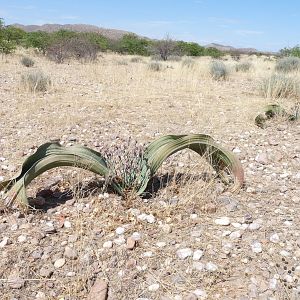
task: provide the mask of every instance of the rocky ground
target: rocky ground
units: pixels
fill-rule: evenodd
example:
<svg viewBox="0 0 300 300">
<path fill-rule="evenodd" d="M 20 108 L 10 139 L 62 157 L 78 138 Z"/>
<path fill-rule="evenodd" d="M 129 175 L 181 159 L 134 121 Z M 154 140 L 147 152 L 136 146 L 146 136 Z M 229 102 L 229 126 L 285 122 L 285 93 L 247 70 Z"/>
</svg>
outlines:
<svg viewBox="0 0 300 300">
<path fill-rule="evenodd" d="M 36 208 L 25 213 L 18 211 L 5 211 L 0 214 L 0 287 L 1 299 L 104 299 L 107 292 L 109 300 L 120 299 L 150 300 L 235 299 L 300 299 L 300 234 L 299 230 L 300 196 L 300 124 L 277 120 L 262 131 L 253 124 L 253 110 L 245 117 L 250 105 L 266 102 L 253 89 L 256 78 L 234 78 L 224 83 L 216 83 L 204 77 L 200 84 L 206 83 L 209 87 L 199 95 L 198 86 L 188 85 L 173 90 L 178 78 L 170 73 L 165 80 L 174 82 L 172 86 L 165 83 L 160 91 L 149 89 L 162 78 L 153 78 L 147 72 L 148 80 L 142 85 L 146 90 L 145 99 L 133 106 L 133 98 L 142 98 L 134 70 L 121 66 L 119 72 L 129 72 L 126 80 L 121 77 L 107 79 L 106 75 L 116 67 L 108 64 L 103 67 L 104 75 L 99 73 L 97 78 L 103 89 L 96 106 L 89 98 L 97 99 L 95 80 L 83 74 L 80 80 L 75 78 L 75 72 L 50 65 L 43 66 L 51 72 L 66 75 L 56 80 L 56 89 L 47 94 L 31 96 L 15 88 L 20 71 L 17 59 L 6 63 L 2 62 L 1 82 L 3 87 L 1 91 L 0 155 L 1 181 L 14 174 L 24 159 L 41 143 L 57 138 L 64 144 L 82 143 L 99 150 L 103 140 L 117 142 L 116 133 L 125 137 L 132 133 L 138 141 L 144 142 L 162 134 L 178 132 L 184 125 L 184 132 L 199 132 L 199 127 L 211 134 L 240 158 L 245 171 L 246 185 L 238 194 L 232 194 L 216 179 L 206 180 L 204 175 L 209 173 L 209 168 L 200 170 L 201 178 L 176 182 L 172 181 L 150 198 L 137 198 L 126 202 L 113 193 L 101 190 L 101 179 L 74 169 L 61 169 L 49 172 L 28 187 Z M 165 166 L 161 174 L 190 170 L 187 166 L 192 164 L 185 153 Z M 215 102 L 215 113 L 208 116 L 202 113 Z M 106 100 L 112 89 L 105 80 L 115 83 L 116 90 L 111 93 L 111 103 Z M 118 97 L 122 93 L 130 95 L 127 103 L 120 103 Z M 193 110 L 187 96 L 189 92 L 193 101 L 199 100 L 199 105 Z M 66 97 L 66 91 L 76 96 L 72 100 Z M 179 102 L 177 96 L 181 89 L 185 89 Z M 76 70 L 82 70 L 85 66 L 75 65 Z M 79 81 L 82 85 L 79 95 L 77 90 Z M 152 116 L 147 103 L 154 108 Z M 245 102 L 238 100 L 247 94 Z M 132 90 L 128 86 L 133 79 Z M 178 111 L 183 113 L 178 120 Z M 224 107 L 217 105 L 225 101 Z M 207 103 L 200 102 L 207 97 Z"/>
</svg>

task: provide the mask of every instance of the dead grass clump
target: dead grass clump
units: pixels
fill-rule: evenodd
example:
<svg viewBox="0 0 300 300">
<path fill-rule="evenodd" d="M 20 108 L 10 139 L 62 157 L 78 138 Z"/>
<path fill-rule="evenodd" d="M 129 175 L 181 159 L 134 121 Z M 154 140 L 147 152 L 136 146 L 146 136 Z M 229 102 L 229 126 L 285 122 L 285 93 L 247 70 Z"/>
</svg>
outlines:
<svg viewBox="0 0 300 300">
<path fill-rule="evenodd" d="M 159 62 L 155 61 L 157 62 L 151 62 L 148 64 L 148 68 L 149 70 L 157 72 L 162 70 L 163 69 L 163 65 Z"/>
<path fill-rule="evenodd" d="M 25 56 L 23 57 L 22 57 L 21 61 L 20 61 L 22 65 L 26 67 L 30 67 L 34 66 L 34 60 L 33 60 L 29 57 Z"/>
<path fill-rule="evenodd" d="M 118 60 L 116 61 L 116 65 L 123 66 L 124 66 L 128 65 L 128 61 L 124 59 L 122 60 Z"/>
<path fill-rule="evenodd" d="M 21 80 L 24 87 L 31 92 L 46 92 L 51 84 L 50 76 L 45 75 L 42 71 L 38 70 L 37 71 L 33 71 L 29 73 L 22 75 L 22 76 Z"/>
<path fill-rule="evenodd" d="M 235 65 L 235 68 L 236 72 L 248 72 L 252 67 L 253 66 L 252 63 L 247 61 L 248 62 L 241 62 Z"/>
<path fill-rule="evenodd" d="M 291 98 L 296 97 L 300 95 L 300 91 L 299 82 L 296 80 L 294 78 L 279 74 L 273 74 L 272 76 L 266 79 L 264 79 L 261 85 L 261 91 L 262 95 L 266 98 Z"/>
<path fill-rule="evenodd" d="M 218 80 L 223 80 L 227 79 L 228 75 L 229 72 L 227 67 L 226 66 L 222 61 L 215 60 L 210 63 L 210 73 L 213 79 Z"/>
<path fill-rule="evenodd" d="M 130 62 L 136 63 L 140 63 L 144 61 L 143 60 L 141 57 L 132 57 L 130 60 Z"/>
<path fill-rule="evenodd" d="M 300 58 L 296 57 L 287 57 L 280 59 L 277 63 L 274 70 L 281 72 L 286 73 L 300 70 Z"/>
<path fill-rule="evenodd" d="M 195 60 L 189 57 L 185 57 L 182 61 L 182 67 L 191 68 L 193 68 L 195 64 Z"/>
</svg>

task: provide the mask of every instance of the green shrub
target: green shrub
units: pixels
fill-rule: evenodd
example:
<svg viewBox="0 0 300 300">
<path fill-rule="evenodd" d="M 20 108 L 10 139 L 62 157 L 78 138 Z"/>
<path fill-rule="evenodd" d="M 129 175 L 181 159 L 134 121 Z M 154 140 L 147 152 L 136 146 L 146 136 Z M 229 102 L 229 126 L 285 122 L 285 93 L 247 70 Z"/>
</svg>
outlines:
<svg viewBox="0 0 300 300">
<path fill-rule="evenodd" d="M 29 57 L 26 56 L 22 57 L 21 62 L 21 64 L 25 66 L 26 67 L 32 67 L 34 65 L 34 61 Z"/>
<path fill-rule="evenodd" d="M 271 78 L 264 79 L 261 85 L 261 91 L 262 95 L 266 98 L 291 98 L 296 97 L 300 95 L 300 91 L 299 82 L 293 78 L 283 75 L 279 74 L 275 74 L 270 77 Z"/>
<path fill-rule="evenodd" d="M 30 92 L 43 92 L 47 91 L 48 87 L 51 85 L 51 81 L 49 77 L 44 74 L 43 72 L 38 70 L 39 71 L 33 71 L 29 73 L 22 75 L 22 83 L 26 89 L 27 88 Z"/>
<path fill-rule="evenodd" d="M 195 63 L 195 60 L 189 57 L 185 57 L 182 61 L 182 67 L 190 68 L 194 67 Z"/>
<path fill-rule="evenodd" d="M 218 80 L 225 80 L 228 76 L 228 70 L 226 66 L 223 62 L 214 60 L 210 64 L 210 73 L 213 79 Z"/>
<path fill-rule="evenodd" d="M 156 71 L 157 72 L 162 70 L 163 69 L 163 65 L 161 63 L 153 61 L 154 62 L 150 62 L 148 65 L 148 69 L 152 71 Z"/>
<path fill-rule="evenodd" d="M 236 63 L 235 68 L 236 72 L 247 72 L 251 69 L 252 65 L 250 62 L 241 62 L 237 64 Z"/>
<path fill-rule="evenodd" d="M 290 56 L 292 57 L 286 57 L 279 60 L 278 61 L 275 67 L 276 72 L 277 71 L 286 73 L 294 71 L 299 71 L 300 69 L 300 58 Z"/>
</svg>

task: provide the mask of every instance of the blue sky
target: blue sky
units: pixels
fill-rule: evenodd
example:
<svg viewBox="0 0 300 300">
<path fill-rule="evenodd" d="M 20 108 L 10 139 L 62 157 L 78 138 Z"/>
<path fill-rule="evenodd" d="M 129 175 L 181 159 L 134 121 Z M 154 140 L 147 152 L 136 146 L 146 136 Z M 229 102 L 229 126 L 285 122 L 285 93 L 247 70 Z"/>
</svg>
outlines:
<svg viewBox="0 0 300 300">
<path fill-rule="evenodd" d="M 71 23 L 79 23 L 90 24 L 110 28 L 123 29 L 152 38 L 161 38 L 168 34 L 173 38 L 178 40 L 193 41 L 204 44 L 213 42 L 238 47 L 254 47 L 260 50 L 270 50 L 275 51 L 287 46 L 293 46 L 300 43 L 300 0 L 187 0 L 106 0 L 88 0 L 84 1 L 70 0 L 0 0 L 0 17 L 4 18 L 6 24 L 19 23 L 27 25 L 31 24 L 58 23 L 62 24 Z"/>
</svg>

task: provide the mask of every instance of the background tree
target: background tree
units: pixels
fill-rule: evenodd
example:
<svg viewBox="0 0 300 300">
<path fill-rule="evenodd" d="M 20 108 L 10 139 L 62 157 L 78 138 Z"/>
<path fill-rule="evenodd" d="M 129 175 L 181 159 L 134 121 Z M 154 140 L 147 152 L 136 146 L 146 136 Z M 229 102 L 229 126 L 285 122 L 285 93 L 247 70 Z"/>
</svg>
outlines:
<svg viewBox="0 0 300 300">
<path fill-rule="evenodd" d="M 9 32 L 5 26 L 4 20 L 1 17 L 0 19 L 0 53 L 3 55 L 1 56 L 6 55 L 11 53 L 15 50 L 16 46 L 16 42 L 12 40 L 10 34 L 9 36 Z"/>
<path fill-rule="evenodd" d="M 162 40 L 160 40 L 154 43 L 154 51 L 159 55 L 161 59 L 165 61 L 169 59 L 167 58 L 172 55 L 177 55 L 179 54 L 179 50 L 177 42 L 176 42 L 169 37 L 169 35 L 165 35 L 167 36 Z"/>
</svg>

